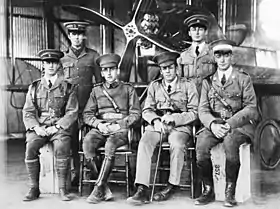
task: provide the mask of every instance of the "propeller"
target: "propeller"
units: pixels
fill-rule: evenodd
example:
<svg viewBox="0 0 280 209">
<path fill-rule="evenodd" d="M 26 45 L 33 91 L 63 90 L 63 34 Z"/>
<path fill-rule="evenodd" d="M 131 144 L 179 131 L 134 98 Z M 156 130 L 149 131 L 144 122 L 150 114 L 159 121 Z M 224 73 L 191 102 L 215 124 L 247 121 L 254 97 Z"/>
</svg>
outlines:
<svg viewBox="0 0 280 209">
<path fill-rule="evenodd" d="M 163 3 L 159 0 L 139 0 L 134 3 L 132 14 L 131 21 L 127 24 L 117 22 L 111 18 L 96 11 L 82 6 L 74 5 L 63 5 L 62 7 L 65 11 L 79 15 L 83 19 L 89 21 L 116 28 L 122 30 L 125 36 L 125 46 L 120 64 L 120 68 L 121 72 L 120 79 L 128 82 L 131 75 L 131 70 L 134 64 L 135 56 L 135 49 L 138 38 L 145 39 L 163 50 L 180 52 L 186 49 L 190 45 L 191 41 L 187 34 L 186 27 L 183 23 L 186 18 L 191 15 L 196 14 L 199 12 L 203 12 L 209 15 L 211 26 L 208 30 L 208 42 L 221 38 L 224 38 L 222 31 L 217 23 L 213 14 L 199 7 L 195 7 L 188 5 L 182 6 L 182 4 L 171 3 Z M 146 14 L 152 14 L 155 20 L 148 26 L 155 25 L 153 32 L 146 30 L 141 24 Z"/>
</svg>

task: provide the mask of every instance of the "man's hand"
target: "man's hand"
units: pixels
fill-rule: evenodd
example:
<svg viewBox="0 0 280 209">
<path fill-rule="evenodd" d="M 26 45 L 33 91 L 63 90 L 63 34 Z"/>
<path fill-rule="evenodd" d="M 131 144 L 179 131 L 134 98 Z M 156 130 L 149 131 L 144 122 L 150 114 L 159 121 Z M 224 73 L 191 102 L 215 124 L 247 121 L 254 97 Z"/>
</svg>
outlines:
<svg viewBox="0 0 280 209">
<path fill-rule="evenodd" d="M 45 129 L 48 136 L 54 135 L 54 134 L 58 132 L 58 130 L 55 126 L 51 126 Z"/>
<path fill-rule="evenodd" d="M 121 129 L 120 125 L 118 124 L 111 124 L 106 127 L 108 128 L 110 132 L 115 132 Z"/>
<path fill-rule="evenodd" d="M 104 134 L 108 134 L 110 131 L 108 127 L 110 124 L 111 123 L 99 123 L 97 127 L 100 132 Z"/>
<path fill-rule="evenodd" d="M 154 127 L 155 131 L 160 132 L 162 131 L 165 132 L 165 125 L 158 119 L 157 118 L 154 122 Z"/>
<path fill-rule="evenodd" d="M 230 130 L 230 126 L 227 124 L 220 124 L 212 123 L 211 126 L 211 130 L 214 135 L 218 138 L 221 138 L 225 137 Z"/>
<path fill-rule="evenodd" d="M 48 133 L 47 133 L 45 128 L 44 127 L 36 126 L 34 128 L 35 133 L 39 136 L 46 137 L 44 136 L 48 136 Z"/>
<path fill-rule="evenodd" d="M 161 117 L 161 120 L 164 124 L 174 126 L 175 123 L 174 116 L 170 114 L 165 114 L 165 115 Z"/>
</svg>

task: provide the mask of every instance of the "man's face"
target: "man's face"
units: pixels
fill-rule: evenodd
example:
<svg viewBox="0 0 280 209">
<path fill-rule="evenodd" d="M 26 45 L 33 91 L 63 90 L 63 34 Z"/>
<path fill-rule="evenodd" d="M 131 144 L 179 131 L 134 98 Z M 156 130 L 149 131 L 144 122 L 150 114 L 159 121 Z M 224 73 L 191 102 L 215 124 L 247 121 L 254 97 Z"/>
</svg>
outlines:
<svg viewBox="0 0 280 209">
<path fill-rule="evenodd" d="M 214 58 L 218 66 L 218 69 L 226 71 L 224 70 L 226 70 L 231 66 L 232 62 L 232 52 L 230 51 L 218 51 L 220 52 L 215 52 L 214 54 Z"/>
<path fill-rule="evenodd" d="M 45 60 L 47 61 L 43 61 L 43 66 L 45 75 L 49 76 L 53 76 L 56 75 L 56 74 L 58 71 L 60 64 L 58 61 L 54 60 Z"/>
<path fill-rule="evenodd" d="M 118 68 L 116 67 L 108 67 L 106 68 L 102 68 L 101 70 L 101 74 L 108 83 L 113 83 L 117 80 L 119 73 L 120 73 Z"/>
<path fill-rule="evenodd" d="M 195 26 L 191 26 L 189 30 L 189 35 L 192 39 L 193 42 L 200 42 L 205 41 L 207 33 L 207 31 L 204 27 L 200 26 L 193 25 Z"/>
<path fill-rule="evenodd" d="M 86 37 L 84 32 L 78 31 L 70 31 L 68 36 L 71 42 L 71 45 L 75 48 L 79 48 L 83 45 L 83 41 Z"/>
<path fill-rule="evenodd" d="M 164 81 L 171 82 L 176 78 L 176 76 L 177 68 L 175 64 L 172 64 L 164 67 L 160 67 L 161 69 L 161 74 L 162 74 L 164 79 L 166 80 Z"/>
</svg>

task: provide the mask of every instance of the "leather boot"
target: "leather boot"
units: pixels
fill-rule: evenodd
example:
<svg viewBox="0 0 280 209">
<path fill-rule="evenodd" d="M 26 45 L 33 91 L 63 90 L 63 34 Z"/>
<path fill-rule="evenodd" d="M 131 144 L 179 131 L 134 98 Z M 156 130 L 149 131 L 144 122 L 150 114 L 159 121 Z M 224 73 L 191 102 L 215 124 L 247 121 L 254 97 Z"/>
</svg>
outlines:
<svg viewBox="0 0 280 209">
<path fill-rule="evenodd" d="M 105 198 L 105 191 L 107 191 L 107 195 L 109 195 L 109 193 L 107 189 L 106 190 L 107 180 L 111 172 L 114 165 L 114 157 L 108 158 L 110 157 L 106 156 L 105 157 L 103 161 L 102 166 L 100 171 L 99 176 L 96 182 L 94 189 L 90 195 L 87 199 L 87 202 L 96 204 L 103 200 L 110 198 L 110 196 L 106 196 Z"/>
<path fill-rule="evenodd" d="M 62 201 L 70 201 L 71 199 L 68 195 L 66 188 L 66 181 L 68 176 L 69 168 L 69 159 L 67 158 L 65 159 L 56 159 L 56 166 L 58 181 L 59 189 L 59 193 Z"/>
<path fill-rule="evenodd" d="M 29 162 L 27 159 L 25 163 L 29 179 L 29 186 L 30 188 L 28 192 L 25 196 L 23 200 L 24 201 L 31 201 L 39 198 L 40 194 L 39 185 L 39 180 L 40 166 L 39 159 L 35 159 L 37 160 L 30 160 Z"/>
<path fill-rule="evenodd" d="M 202 162 L 198 162 L 199 175 L 202 180 L 203 184 L 203 191 L 200 197 L 195 201 L 195 205 L 205 205 L 215 200 L 215 196 L 213 182 L 212 171 L 213 173 L 212 163 L 210 159 L 208 159 Z"/>
<path fill-rule="evenodd" d="M 99 186 L 95 185 L 94 189 L 93 190 L 86 200 L 87 202 L 92 204 L 96 204 L 100 202 L 104 199 L 104 187 L 103 185 Z"/>
<path fill-rule="evenodd" d="M 235 195 L 236 183 L 230 182 L 226 182 L 225 196 L 225 200 L 224 205 L 226 207 L 232 207 L 237 205 L 237 201 L 235 199 Z"/>
<path fill-rule="evenodd" d="M 147 203 L 149 203 L 148 188 L 146 186 L 142 185 L 138 185 L 137 190 L 137 191 L 133 196 L 128 198 L 127 201 L 129 203 L 135 205 L 141 205 Z"/>
<path fill-rule="evenodd" d="M 97 160 L 96 158 L 90 158 L 92 159 L 88 159 L 87 162 L 87 167 L 89 168 L 91 172 L 90 171 L 90 176 L 87 178 L 92 179 L 97 179 L 98 177 L 100 166 L 98 169 Z"/>
<path fill-rule="evenodd" d="M 237 205 L 237 201 L 235 199 L 235 194 L 236 184 L 238 177 L 240 166 L 240 162 L 234 162 L 227 159 L 226 162 L 226 182 L 225 195 L 225 199 L 224 206 L 228 207 L 232 207 Z"/>
<path fill-rule="evenodd" d="M 156 201 L 161 201 L 168 200 L 172 195 L 173 194 L 175 193 L 176 187 L 176 186 L 169 183 L 168 184 L 162 191 L 161 191 L 155 194 L 153 198 Z"/>
<path fill-rule="evenodd" d="M 106 183 L 104 190 L 104 199 L 105 201 L 109 201 L 114 199 L 114 196 L 111 191 L 108 185 Z"/>
</svg>

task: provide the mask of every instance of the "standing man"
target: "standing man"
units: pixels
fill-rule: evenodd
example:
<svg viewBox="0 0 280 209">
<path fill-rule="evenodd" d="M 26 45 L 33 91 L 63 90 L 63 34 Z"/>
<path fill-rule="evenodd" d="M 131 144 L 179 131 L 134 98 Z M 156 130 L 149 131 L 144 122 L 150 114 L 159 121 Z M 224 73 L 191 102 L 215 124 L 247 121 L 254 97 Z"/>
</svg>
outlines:
<svg viewBox="0 0 280 209">
<path fill-rule="evenodd" d="M 101 146 L 105 145 L 105 155 L 97 181 L 93 190 L 89 197 L 87 198 L 87 202 L 92 203 L 98 203 L 103 200 L 108 200 L 112 198 L 112 195 L 108 186 L 107 183 L 108 178 L 114 165 L 115 151 L 118 147 L 122 146 L 128 143 L 128 130 L 136 124 L 138 123 L 141 116 L 141 112 L 139 100 L 135 90 L 133 86 L 118 80 L 120 72 L 118 65 L 120 61 L 120 56 L 116 54 L 106 54 L 99 57 L 96 62 L 101 68 L 101 75 L 105 78 L 105 83 L 96 84 L 93 88 L 83 114 L 84 122 L 92 128 L 85 137 L 83 143 L 83 149 L 86 159 L 93 164 L 90 168 L 93 168 L 95 164 L 94 162 L 96 158 L 96 150 Z"/>
<path fill-rule="evenodd" d="M 201 196 L 195 202 L 196 205 L 204 205 L 215 200 L 212 172 L 213 172 L 210 156 L 210 150 L 219 143 L 223 143 L 225 149 L 226 159 L 226 166 L 225 170 L 226 176 L 225 201 L 224 206 L 231 207 L 236 205 L 235 194 L 236 184 L 240 167 L 239 150 L 240 145 L 250 141 L 254 134 L 254 121 L 258 116 L 256 95 L 249 74 L 239 70 L 232 66 L 232 50 L 233 42 L 226 40 L 218 40 L 211 43 L 211 47 L 213 50 L 215 60 L 217 64 L 217 71 L 213 74 L 204 79 L 202 85 L 201 98 L 199 106 L 199 118 L 204 126 L 197 137 L 196 154 L 197 152 L 197 163 L 204 188 Z"/>
<path fill-rule="evenodd" d="M 78 103 L 74 86 L 63 78 L 64 77 L 57 74 L 60 64 L 60 59 L 63 55 L 62 51 L 51 49 L 47 49 L 39 52 L 39 55 L 43 62 L 44 73 L 44 77 L 33 82 L 30 87 L 26 96 L 26 101 L 23 110 L 23 121 L 27 130 L 26 137 L 26 144 L 25 163 L 29 177 L 30 189 L 25 197 L 24 201 L 29 201 L 37 199 L 40 195 L 39 184 L 40 163 L 39 160 L 39 149 L 47 143 L 52 142 L 54 146 L 55 164 L 58 178 L 59 192 L 62 200 L 67 201 L 71 199 L 67 196 L 66 187 L 66 181 L 69 169 L 69 164 L 71 137 L 71 125 L 77 120 L 78 114 Z"/>
<path fill-rule="evenodd" d="M 162 78 L 151 83 L 148 89 L 147 96 L 142 116 L 144 120 L 148 123 L 145 132 L 140 141 L 138 149 L 137 158 L 136 177 L 135 184 L 137 187 L 137 192 L 131 197 L 127 199 L 128 202 L 134 204 L 143 204 L 149 201 L 147 192 L 150 181 L 151 159 L 155 148 L 160 140 L 161 132 L 163 132 L 163 140 L 170 142 L 170 173 L 167 187 L 154 195 L 153 199 L 156 201 L 161 201 L 169 199 L 174 192 L 176 187 L 179 185 L 181 173 L 184 162 L 184 150 L 187 143 L 190 139 L 192 132 L 191 123 L 197 119 L 198 95 L 195 85 L 184 78 L 177 76 L 177 65 L 176 60 L 179 56 L 179 53 L 169 52 L 165 52 L 156 56 L 154 60 L 159 66 L 161 70 Z"/>
<path fill-rule="evenodd" d="M 100 70 L 95 61 L 99 55 L 96 51 L 86 47 L 85 43 L 86 35 L 86 28 L 90 24 L 86 22 L 77 21 L 73 22 L 68 22 L 64 24 L 68 31 L 68 37 L 72 44 L 61 60 L 63 67 L 63 72 L 66 79 L 70 79 L 72 83 L 77 85 L 77 94 L 79 105 L 79 119 L 83 118 L 81 117 L 82 113 L 87 102 L 94 83 L 101 82 Z M 79 163 L 79 137 L 78 139 L 79 126 L 78 121 L 73 128 L 73 138 L 71 146 L 74 165 L 74 171 L 72 171 L 72 185 L 78 185 Z"/>
<path fill-rule="evenodd" d="M 193 80 L 198 90 L 199 95 L 200 95 L 202 80 L 207 76 L 211 74 L 215 71 L 214 63 L 212 57 L 209 52 L 210 52 L 208 44 L 205 42 L 208 32 L 209 25 L 209 21 L 207 16 L 202 14 L 197 14 L 189 17 L 184 21 L 188 28 L 188 35 L 192 38 L 192 43 L 190 47 L 186 51 L 182 52 L 180 56 L 177 61 L 178 62 L 179 74 L 183 77 Z"/>
</svg>

